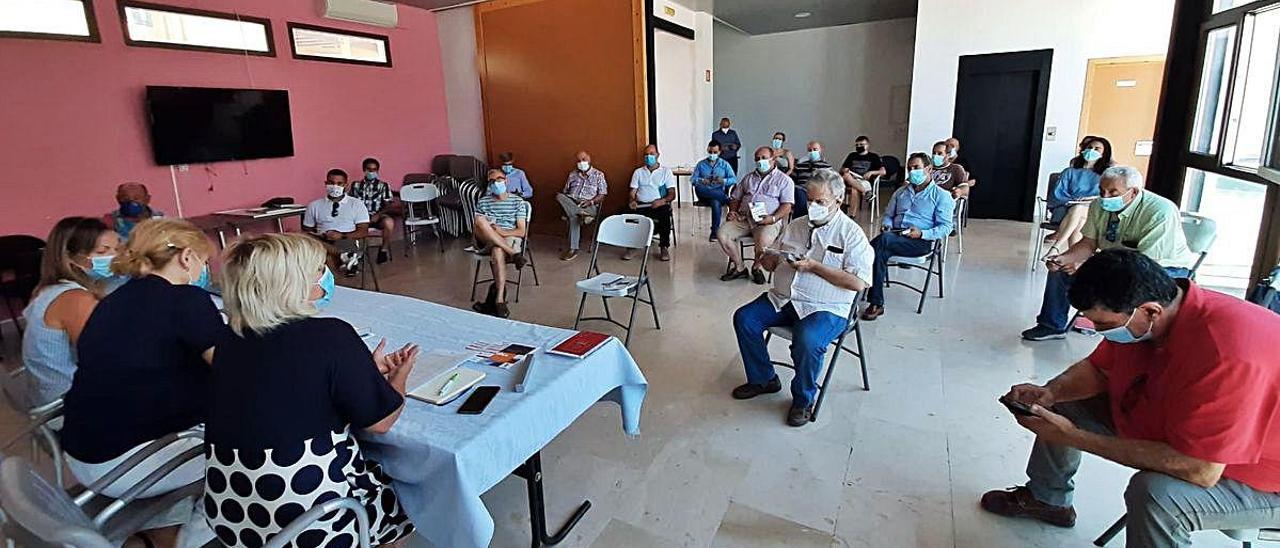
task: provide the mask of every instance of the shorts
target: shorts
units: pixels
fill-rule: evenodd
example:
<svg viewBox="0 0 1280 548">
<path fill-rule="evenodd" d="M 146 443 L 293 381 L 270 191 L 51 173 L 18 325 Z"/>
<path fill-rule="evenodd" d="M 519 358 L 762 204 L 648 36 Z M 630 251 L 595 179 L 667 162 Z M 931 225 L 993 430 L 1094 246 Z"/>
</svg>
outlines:
<svg viewBox="0 0 1280 548">
<path fill-rule="evenodd" d="M 780 235 L 782 227 L 782 222 L 776 222 L 771 225 L 757 225 L 738 220 L 739 221 L 727 221 L 722 224 L 719 231 L 718 236 L 724 240 L 730 242 L 747 235 L 752 235 L 759 231 L 760 235 L 770 240 L 774 240 Z"/>
<path fill-rule="evenodd" d="M 506 237 L 506 243 L 519 254 L 522 250 L 523 239 L 518 237 Z M 476 246 L 479 253 L 487 255 L 491 253 L 494 247 L 494 244 L 485 244 L 481 246 Z"/>
<path fill-rule="evenodd" d="M 850 177 L 846 179 L 846 183 L 851 180 L 853 184 L 851 186 L 863 193 L 869 192 L 872 188 L 870 182 L 863 178 L 850 174 Z"/>
</svg>

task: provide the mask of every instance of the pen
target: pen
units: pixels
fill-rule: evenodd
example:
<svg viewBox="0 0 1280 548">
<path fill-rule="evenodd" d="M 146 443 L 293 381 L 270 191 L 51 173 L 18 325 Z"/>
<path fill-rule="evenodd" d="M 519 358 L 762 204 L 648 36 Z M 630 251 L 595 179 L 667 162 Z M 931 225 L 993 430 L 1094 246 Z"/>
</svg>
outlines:
<svg viewBox="0 0 1280 548">
<path fill-rule="evenodd" d="M 443 396 L 447 390 L 453 383 L 457 378 L 459 374 L 458 372 L 454 372 L 445 382 L 438 391 L 437 396 Z"/>
</svg>

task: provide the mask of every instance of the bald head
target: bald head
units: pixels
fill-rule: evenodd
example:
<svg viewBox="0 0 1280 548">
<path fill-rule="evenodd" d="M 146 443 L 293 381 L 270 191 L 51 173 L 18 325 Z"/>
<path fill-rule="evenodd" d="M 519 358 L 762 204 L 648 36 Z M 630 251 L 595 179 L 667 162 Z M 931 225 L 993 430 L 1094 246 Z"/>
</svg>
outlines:
<svg viewBox="0 0 1280 548">
<path fill-rule="evenodd" d="M 126 202 L 130 201 L 137 202 L 144 205 L 149 205 L 150 197 L 147 187 L 142 184 L 134 182 L 122 183 L 117 187 L 116 194 L 117 202 Z"/>
</svg>

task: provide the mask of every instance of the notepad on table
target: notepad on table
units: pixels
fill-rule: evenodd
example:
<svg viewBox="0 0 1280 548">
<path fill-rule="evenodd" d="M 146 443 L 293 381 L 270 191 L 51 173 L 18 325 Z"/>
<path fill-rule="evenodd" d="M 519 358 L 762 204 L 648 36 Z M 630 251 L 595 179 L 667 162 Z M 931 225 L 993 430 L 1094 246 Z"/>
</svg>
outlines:
<svg viewBox="0 0 1280 548">
<path fill-rule="evenodd" d="M 420 357 L 406 382 L 407 396 L 436 405 L 445 405 L 485 378 L 485 373 L 458 365 L 467 359 L 467 354 L 453 353 L 435 350 L 427 352 Z"/>
</svg>

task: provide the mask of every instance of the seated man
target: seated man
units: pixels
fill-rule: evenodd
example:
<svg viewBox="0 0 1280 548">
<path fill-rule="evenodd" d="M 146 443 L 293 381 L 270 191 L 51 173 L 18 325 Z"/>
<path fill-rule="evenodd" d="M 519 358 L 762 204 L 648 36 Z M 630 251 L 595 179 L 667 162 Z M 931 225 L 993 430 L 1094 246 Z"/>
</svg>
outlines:
<svg viewBox="0 0 1280 548">
<path fill-rule="evenodd" d="M 918 257 L 927 255 L 932 249 L 935 242 L 947 237 L 953 228 L 953 219 L 955 203 L 950 194 L 932 182 L 926 174 L 926 156 L 922 153 L 914 153 L 908 160 L 907 184 L 895 191 L 886 207 L 881 226 L 882 232 L 872 240 L 871 244 L 875 251 L 873 284 L 868 295 L 869 304 L 861 315 L 862 320 L 873 321 L 885 313 L 884 290 L 888 274 L 888 262 L 891 257 Z"/>
<path fill-rule="evenodd" d="M 977 181 L 974 177 L 970 161 L 965 157 L 959 154 L 960 146 L 960 141 L 955 137 L 950 137 L 944 141 L 948 157 L 952 163 L 957 165 L 964 169 L 968 177 L 966 182 L 970 188 L 977 185 Z"/>
<path fill-rule="evenodd" d="M 870 150 L 871 145 L 868 137 L 864 135 L 856 138 L 854 145 L 854 150 L 847 155 L 841 167 L 840 172 L 846 183 L 846 190 L 851 195 L 847 198 L 846 209 L 852 215 L 856 215 L 861 203 L 861 197 L 872 190 L 871 186 L 872 182 L 885 175 L 886 171 L 880 156 Z"/>
<path fill-rule="evenodd" d="M 969 195 L 969 176 L 965 169 L 952 161 L 947 152 L 947 147 L 945 141 L 939 141 L 933 145 L 931 161 L 932 165 L 929 174 L 933 183 L 944 190 L 948 191 L 955 200 Z"/>
<path fill-rule="evenodd" d="M 726 281 L 750 277 L 754 283 L 763 285 L 766 280 L 762 265 L 757 260 L 750 272 L 744 266 L 737 239 L 749 234 L 753 238 L 757 252 L 768 248 L 781 232 L 782 222 L 789 218 L 795 199 L 795 187 L 791 178 L 777 169 L 771 148 L 766 146 L 757 149 L 754 154 L 755 164 L 753 170 L 740 178 L 732 189 L 726 221 L 721 227 L 717 235 L 717 240 L 730 261 L 726 273 L 719 279 Z"/>
<path fill-rule="evenodd" d="M 607 194 L 607 183 L 603 172 L 591 166 L 591 156 L 585 151 L 579 151 L 576 156 L 577 162 L 574 170 L 569 173 L 564 189 L 556 197 L 563 210 L 569 226 L 569 248 L 560 256 L 560 260 L 569 261 L 577 257 L 579 251 L 581 226 L 591 224 L 599 213 L 599 208 Z"/>
<path fill-rule="evenodd" d="M 798 185 L 795 203 L 793 209 L 793 216 L 802 216 L 807 215 L 807 197 L 803 189 L 804 184 L 818 169 L 828 169 L 832 167 L 825 159 L 823 153 L 824 148 L 821 142 L 815 141 L 810 141 L 807 146 L 806 154 L 798 160 L 793 170 L 793 179 Z M 856 199 L 861 200 L 861 192 Z M 842 200 L 848 199 L 842 196 Z"/>
<path fill-rule="evenodd" d="M 692 185 L 698 200 L 709 203 L 711 211 L 711 229 L 709 241 L 714 242 L 722 220 L 722 207 L 729 202 L 728 192 L 736 181 L 735 172 L 728 162 L 720 157 L 721 147 L 719 141 L 711 140 L 707 146 L 707 157 L 702 160 L 695 166 L 691 178 Z"/>
<path fill-rule="evenodd" d="M 118 204 L 118 208 L 107 215 L 104 221 L 116 231 L 122 243 L 127 239 L 134 226 L 141 221 L 155 217 L 165 217 L 162 212 L 154 210 L 149 206 L 151 197 L 146 186 L 142 184 L 129 182 L 118 185 L 116 192 L 116 200 Z"/>
<path fill-rule="evenodd" d="M 670 261 L 669 249 L 673 217 L 671 204 L 675 199 L 676 182 L 672 171 L 659 163 L 659 152 L 656 145 L 650 144 L 643 149 L 644 165 L 635 170 L 631 179 L 630 188 L 629 212 L 646 216 L 655 221 L 655 230 L 659 237 L 659 260 Z M 634 256 L 636 249 L 629 249 L 622 255 L 622 260 L 631 260 Z"/>
<path fill-rule="evenodd" d="M 762 333 L 771 326 L 790 326 L 794 333 L 790 354 L 797 371 L 791 384 L 792 402 L 786 422 L 795 428 L 810 422 L 817 389 L 817 379 L 823 368 L 823 358 L 827 348 L 848 327 L 848 316 L 859 291 L 866 288 L 873 252 L 861 227 L 838 209 L 844 194 L 844 181 L 834 170 L 821 169 L 806 184 L 810 201 L 810 216 L 800 217 L 789 223 L 778 240 L 758 259 L 764 268 L 775 273 L 772 290 L 740 308 L 734 313 L 734 327 L 748 382 L 734 389 L 731 395 L 736 399 L 747 399 L 781 390 L 781 384 L 770 360 Z"/>
<path fill-rule="evenodd" d="M 360 241 L 367 236 L 370 220 L 368 209 L 361 200 L 347 194 L 348 183 L 346 171 L 334 168 L 328 171 L 325 183 L 326 197 L 311 202 L 306 209 L 301 223 L 303 230 L 325 242 L 331 268 L 340 265 L 346 276 L 351 277 L 358 271 Z"/>
<path fill-rule="evenodd" d="M 363 202 L 370 214 L 370 226 L 381 231 L 384 240 L 389 240 L 394 233 L 396 220 L 392 217 L 398 213 L 394 195 L 389 184 L 379 178 L 380 162 L 375 158 L 365 158 L 362 163 L 363 179 L 351 183 L 349 194 Z M 378 264 L 388 261 L 388 252 L 384 246 L 379 252 L 377 259 Z"/>
<path fill-rule="evenodd" d="M 533 193 L 533 189 L 524 170 L 514 166 L 513 155 L 511 152 L 503 152 L 499 157 L 501 164 L 501 169 L 506 176 L 508 188 L 508 192 L 515 194 L 526 200 L 532 199 Z"/>
<path fill-rule="evenodd" d="M 1035 326 L 1020 333 L 1023 339 L 1033 341 L 1063 339 L 1068 329 L 1069 304 L 1067 297 L 1073 274 L 1079 266 L 1097 250 L 1124 247 L 1137 250 L 1164 266 L 1169 276 L 1186 277 L 1198 257 L 1188 247 L 1181 224 L 1181 216 L 1177 205 L 1162 196 L 1145 192 L 1143 177 L 1134 167 L 1112 166 L 1104 171 L 1100 180 L 1101 197 L 1090 204 L 1086 221 L 1081 231 L 1082 238 L 1060 255 L 1051 255 L 1045 259 L 1048 271 L 1041 310 Z"/>
<path fill-rule="evenodd" d="M 523 240 L 527 234 L 528 204 L 522 198 L 508 191 L 506 175 L 500 170 L 492 169 L 487 173 L 488 186 L 487 193 L 477 201 L 473 234 L 475 238 L 477 252 L 490 255 L 492 276 L 494 281 L 489 290 L 485 301 L 474 303 L 472 309 L 478 312 L 504 318 L 510 314 L 505 298 L 506 272 L 506 259 L 511 257 L 518 271 L 526 265 L 526 259 L 523 253 Z"/>
<path fill-rule="evenodd" d="M 1062 527 L 1074 526 L 1073 483 L 1083 451 L 1137 470 L 1125 490 L 1127 547 L 1190 547 L 1192 531 L 1275 527 L 1280 513 L 1280 423 L 1274 420 L 1280 413 L 1280 355 L 1275 352 L 1275 335 L 1280 332 L 1280 316 L 1237 298 L 1203 289 L 1188 279 L 1173 279 L 1158 262 L 1133 250 L 1113 249 L 1096 254 L 1079 268 L 1069 294 L 1070 302 L 1095 324 L 1106 339 L 1089 355 L 1043 386 L 1024 384 L 1013 386 L 1003 398 L 1028 405 L 1031 415 L 1015 417 L 1019 424 L 1037 435 L 1026 470 L 1027 485 L 983 494 L 981 507 L 1002 516 L 1031 518 Z"/>
</svg>

